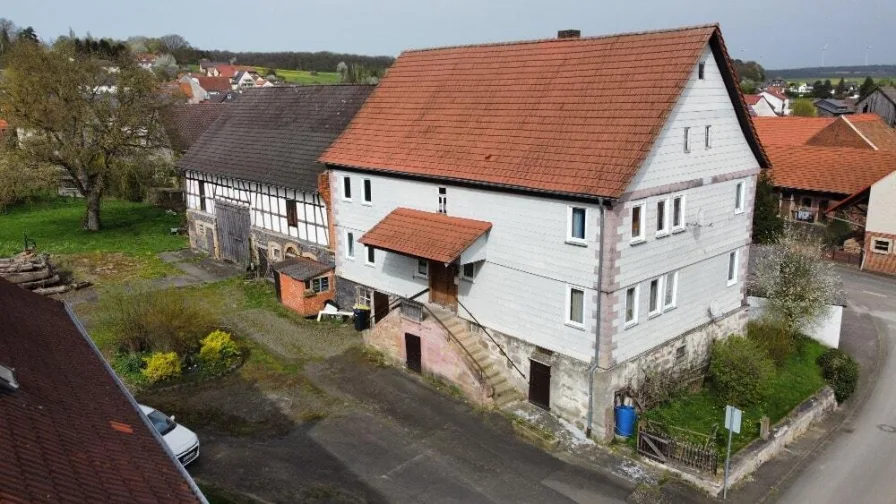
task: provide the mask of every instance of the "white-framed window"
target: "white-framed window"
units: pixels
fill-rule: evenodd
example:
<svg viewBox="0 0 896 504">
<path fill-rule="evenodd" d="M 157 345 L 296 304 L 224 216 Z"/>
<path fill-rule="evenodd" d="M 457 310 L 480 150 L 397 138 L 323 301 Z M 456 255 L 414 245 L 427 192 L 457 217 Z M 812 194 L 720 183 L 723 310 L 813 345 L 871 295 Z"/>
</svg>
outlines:
<svg viewBox="0 0 896 504">
<path fill-rule="evenodd" d="M 567 241 L 572 243 L 583 244 L 585 243 L 586 229 L 586 219 L 587 213 L 586 208 L 569 206 L 568 209 L 568 220 Z"/>
<path fill-rule="evenodd" d="M 703 80 L 705 79 L 705 69 L 706 63 L 701 61 L 698 65 L 698 79 Z"/>
<path fill-rule="evenodd" d="M 582 328 L 584 327 L 585 299 L 585 291 L 582 289 L 577 287 L 567 286 L 567 312 L 566 323 L 573 326 Z"/>
<path fill-rule="evenodd" d="M 363 181 L 363 199 L 364 203 L 368 204 L 372 203 L 372 188 L 370 179 L 365 178 Z"/>
<path fill-rule="evenodd" d="M 649 283 L 648 308 L 648 317 L 652 317 L 662 313 L 662 302 L 661 298 L 662 294 L 662 277 L 652 279 Z"/>
<path fill-rule="evenodd" d="M 425 259 L 418 259 L 416 269 L 416 276 L 423 278 L 428 278 L 429 261 Z"/>
<path fill-rule="evenodd" d="M 311 290 L 316 293 L 329 292 L 330 288 L 330 284 L 328 275 L 320 277 L 305 281 L 305 288 Z"/>
<path fill-rule="evenodd" d="M 366 250 L 366 254 L 365 261 L 367 265 L 375 265 L 375 247 L 365 246 Z"/>
<path fill-rule="evenodd" d="M 738 281 L 738 264 L 739 252 L 740 251 L 736 250 L 729 253 L 728 260 L 727 281 L 727 285 L 730 286 L 736 284 Z"/>
<path fill-rule="evenodd" d="M 705 148 L 707 149 L 711 149 L 712 147 L 712 126 L 710 125 L 706 125 L 705 128 Z"/>
<path fill-rule="evenodd" d="M 372 307 L 373 290 L 362 286 L 358 286 L 356 294 L 356 304 L 361 306 Z"/>
<path fill-rule="evenodd" d="M 893 242 L 891 239 L 881 238 L 872 238 L 872 242 L 871 251 L 875 253 L 884 254 L 888 254 L 892 253 L 893 249 Z"/>
<path fill-rule="evenodd" d="M 633 243 L 644 241 L 645 235 L 645 202 L 641 202 L 633 204 L 630 214 L 631 219 L 630 228 L 631 234 L 630 241 Z"/>
<path fill-rule="evenodd" d="M 342 181 L 342 196 L 344 200 L 348 201 L 352 201 L 352 196 L 351 177 L 347 176 L 343 176 Z"/>
<path fill-rule="evenodd" d="M 677 195 L 672 198 L 671 219 L 671 224 L 672 232 L 682 231 L 686 228 L 685 211 L 685 195 Z"/>
<path fill-rule="evenodd" d="M 669 199 L 662 199 L 657 201 L 656 210 L 656 235 L 659 237 L 667 235 L 669 232 Z"/>
<path fill-rule="evenodd" d="M 353 232 L 347 231 L 345 233 L 345 241 L 346 245 L 345 250 L 345 257 L 350 259 L 354 259 L 355 255 L 355 245 L 354 236 Z"/>
<path fill-rule="evenodd" d="M 684 130 L 683 149 L 685 153 L 691 152 L 691 137 L 690 133 L 691 127 L 685 127 Z"/>
<path fill-rule="evenodd" d="M 734 211 L 736 215 L 744 212 L 745 188 L 745 184 L 742 180 L 736 184 L 735 193 L 735 207 Z"/>
<path fill-rule="evenodd" d="M 469 281 L 473 281 L 478 271 L 478 263 L 467 263 L 462 265 L 461 271 L 461 275 L 462 279 Z"/>
<path fill-rule="evenodd" d="M 632 286 L 625 290 L 624 315 L 624 322 L 626 327 L 635 325 L 638 321 L 638 308 L 639 286 Z"/>
<path fill-rule="evenodd" d="M 672 272 L 666 274 L 663 282 L 664 286 L 663 303 L 663 311 L 675 308 L 677 305 L 678 271 Z"/>
<path fill-rule="evenodd" d="M 438 189 L 439 197 L 438 202 L 439 204 L 438 209 L 438 213 L 447 214 L 447 187 L 439 187 Z"/>
</svg>

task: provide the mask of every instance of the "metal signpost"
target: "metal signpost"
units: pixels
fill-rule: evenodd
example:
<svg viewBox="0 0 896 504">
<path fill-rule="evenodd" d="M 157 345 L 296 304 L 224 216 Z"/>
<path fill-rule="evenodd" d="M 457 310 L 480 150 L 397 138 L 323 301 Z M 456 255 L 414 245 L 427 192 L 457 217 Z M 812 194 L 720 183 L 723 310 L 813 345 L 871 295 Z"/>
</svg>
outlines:
<svg viewBox="0 0 896 504">
<path fill-rule="evenodd" d="M 742 411 L 733 406 L 726 406 L 725 421 L 725 428 L 729 430 L 727 450 L 724 473 L 723 490 L 723 499 L 727 499 L 727 494 L 729 467 L 732 438 L 733 433 L 740 434 L 741 425 Z"/>
</svg>

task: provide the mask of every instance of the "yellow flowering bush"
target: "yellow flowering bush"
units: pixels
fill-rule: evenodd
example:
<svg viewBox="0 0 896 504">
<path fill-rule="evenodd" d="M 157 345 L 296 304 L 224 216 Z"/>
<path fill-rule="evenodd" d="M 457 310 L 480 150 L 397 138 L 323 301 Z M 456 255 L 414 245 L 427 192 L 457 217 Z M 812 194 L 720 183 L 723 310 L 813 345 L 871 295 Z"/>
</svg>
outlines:
<svg viewBox="0 0 896 504">
<path fill-rule="evenodd" d="M 229 333 L 220 330 L 216 330 L 211 333 L 202 340 L 199 356 L 204 371 L 213 373 L 218 372 L 222 372 L 238 362 L 240 357 L 239 349 Z"/>
<path fill-rule="evenodd" d="M 143 375 L 146 376 L 149 381 L 153 383 L 180 376 L 181 372 L 181 363 L 178 355 L 174 352 L 156 352 L 149 357 L 144 359 L 146 366 L 142 371 Z"/>
</svg>

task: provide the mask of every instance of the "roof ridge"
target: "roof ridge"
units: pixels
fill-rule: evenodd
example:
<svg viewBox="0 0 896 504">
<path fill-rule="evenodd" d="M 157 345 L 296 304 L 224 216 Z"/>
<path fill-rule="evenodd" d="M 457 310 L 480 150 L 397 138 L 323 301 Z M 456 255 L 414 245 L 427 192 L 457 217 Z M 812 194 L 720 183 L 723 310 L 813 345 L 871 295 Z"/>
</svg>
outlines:
<svg viewBox="0 0 896 504">
<path fill-rule="evenodd" d="M 707 24 L 683 26 L 681 27 L 639 31 L 571 38 L 546 38 L 485 43 L 463 44 L 436 47 L 422 48 L 415 48 L 403 50 L 401 54 L 464 48 L 492 47 L 516 45 L 523 45 L 547 42 L 559 42 L 586 41 L 635 36 L 688 31 L 711 28 L 720 30 L 720 24 L 717 22 Z"/>
</svg>

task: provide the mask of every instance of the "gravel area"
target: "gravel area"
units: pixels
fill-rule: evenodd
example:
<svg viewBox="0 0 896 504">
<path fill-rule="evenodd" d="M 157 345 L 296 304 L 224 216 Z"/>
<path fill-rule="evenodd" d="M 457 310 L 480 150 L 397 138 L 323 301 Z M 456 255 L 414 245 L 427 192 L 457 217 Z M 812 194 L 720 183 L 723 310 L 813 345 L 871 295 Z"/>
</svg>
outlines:
<svg viewBox="0 0 896 504">
<path fill-rule="evenodd" d="M 239 334 L 252 338 L 280 356 L 290 359 L 311 359 L 328 358 L 341 354 L 350 348 L 362 343 L 361 337 L 349 325 L 327 321 L 320 322 L 303 320 L 293 321 L 263 309 L 251 309 L 226 316 L 226 323 Z"/>
</svg>

